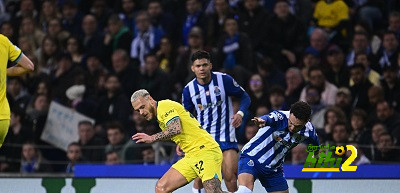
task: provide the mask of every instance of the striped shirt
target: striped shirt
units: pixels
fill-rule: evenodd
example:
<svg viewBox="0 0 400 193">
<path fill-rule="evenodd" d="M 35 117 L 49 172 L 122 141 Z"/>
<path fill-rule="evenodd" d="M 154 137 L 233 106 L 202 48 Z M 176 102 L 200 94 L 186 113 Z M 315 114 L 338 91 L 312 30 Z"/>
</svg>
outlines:
<svg viewBox="0 0 400 193">
<path fill-rule="evenodd" d="M 207 84 L 203 85 L 199 84 L 196 78 L 195 78 L 187 84 L 183 90 L 182 98 L 184 107 L 189 111 L 192 112 L 196 109 L 197 119 L 201 125 L 207 132 L 211 134 L 214 139 L 219 142 L 236 142 L 235 129 L 231 123 L 231 118 L 234 114 L 233 109 L 231 95 L 240 98 L 240 111 L 246 112 L 250 104 L 250 97 L 239 84 L 229 75 L 217 72 L 211 72 L 212 80 Z"/>
<path fill-rule="evenodd" d="M 260 128 L 256 135 L 243 147 L 242 152 L 242 156 L 245 155 L 251 157 L 253 161 L 264 166 L 272 169 L 276 169 L 282 166 L 285 158 L 289 151 L 300 143 L 304 142 L 307 144 L 312 144 L 318 147 L 320 143 L 315 129 L 311 122 L 307 122 L 305 126 L 301 130 L 296 133 L 291 133 L 288 129 L 288 119 L 291 111 L 274 111 L 267 115 L 262 116 L 261 118 L 266 121 L 266 127 Z"/>
</svg>

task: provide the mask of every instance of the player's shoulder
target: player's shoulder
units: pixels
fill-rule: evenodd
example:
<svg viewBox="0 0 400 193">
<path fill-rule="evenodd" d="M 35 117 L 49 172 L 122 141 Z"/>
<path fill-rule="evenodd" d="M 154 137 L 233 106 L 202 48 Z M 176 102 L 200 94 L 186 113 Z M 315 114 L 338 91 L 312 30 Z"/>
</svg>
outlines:
<svg viewBox="0 0 400 193">
<path fill-rule="evenodd" d="M 269 112 L 269 116 L 270 118 L 276 120 L 274 121 L 279 121 L 286 120 L 289 116 L 290 115 L 290 111 L 282 111 L 276 110 L 274 111 L 270 113 Z"/>
<path fill-rule="evenodd" d="M 189 89 L 187 88 L 191 85 L 193 85 L 193 84 L 196 79 L 197 78 L 194 78 L 186 84 L 184 88 L 185 89 Z"/>
<path fill-rule="evenodd" d="M 2 44 L 7 43 L 11 42 L 10 41 L 7 37 L 2 34 L 0 34 L 0 43 Z"/>
</svg>

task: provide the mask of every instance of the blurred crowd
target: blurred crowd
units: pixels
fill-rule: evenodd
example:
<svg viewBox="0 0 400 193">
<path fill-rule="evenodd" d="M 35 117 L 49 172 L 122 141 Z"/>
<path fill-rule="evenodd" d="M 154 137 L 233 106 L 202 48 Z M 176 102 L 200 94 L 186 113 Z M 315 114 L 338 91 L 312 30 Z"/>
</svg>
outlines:
<svg viewBox="0 0 400 193">
<path fill-rule="evenodd" d="M 400 28 L 400 1 L 393 0 L 151 0 L 0 0 L 0 33 L 6 36 L 35 63 L 35 71 L 23 77 L 7 78 L 7 96 L 12 111 L 10 128 L 5 143 L 0 151 L 0 172 L 73 172 L 75 163 L 104 163 L 111 164 L 128 163 L 159 164 L 176 162 L 175 146 L 167 143 L 150 146 L 136 145 L 129 138 L 138 131 L 153 134 L 160 130 L 155 122 L 148 123 L 136 112 L 131 111 L 130 96 L 136 90 L 142 88 L 147 89 L 155 100 L 170 99 L 180 102 L 183 86 L 193 78 L 190 59 L 191 54 L 199 50 L 209 51 L 212 56 L 213 70 L 230 74 L 250 94 L 252 102 L 241 127 L 237 128 L 237 137 L 240 144 L 244 144 L 257 133 L 258 128 L 249 121 L 251 117 L 264 115 L 275 110 L 289 110 L 291 104 L 299 100 L 309 102 L 313 111 L 311 121 L 316 128 L 322 144 L 337 145 L 353 144 L 358 147 L 359 155 L 356 160 L 358 164 L 377 163 L 399 163 L 400 125 L 400 56 L 399 52 Z M 42 134 L 51 101 L 55 101 L 95 120 L 95 125 L 88 121 L 81 121 L 76 128 L 79 133 L 79 141 L 70 144 L 66 153 L 41 140 Z M 305 162 L 307 144 L 295 148 L 286 162 L 296 164 Z M 239 107 L 237 100 L 233 106 Z"/>
</svg>

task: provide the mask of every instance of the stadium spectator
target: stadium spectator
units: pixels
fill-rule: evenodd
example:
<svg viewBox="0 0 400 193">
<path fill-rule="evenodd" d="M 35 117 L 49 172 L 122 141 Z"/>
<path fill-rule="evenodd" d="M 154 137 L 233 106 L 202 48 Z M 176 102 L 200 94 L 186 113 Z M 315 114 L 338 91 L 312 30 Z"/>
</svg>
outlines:
<svg viewBox="0 0 400 193">
<path fill-rule="evenodd" d="M 182 29 L 182 39 L 183 45 L 188 45 L 188 40 L 189 34 L 193 27 L 197 26 L 204 29 L 206 26 L 206 18 L 202 10 L 202 3 L 198 0 L 187 0 L 186 3 L 186 11 L 187 15 L 186 15 L 182 24 L 181 23 Z M 204 34 L 201 35 L 204 36 Z"/>
<path fill-rule="evenodd" d="M 153 148 L 151 147 L 153 146 L 148 146 L 144 148 L 143 147 L 141 152 L 142 154 L 143 160 L 143 164 L 146 165 L 155 164 L 155 152 Z"/>
<path fill-rule="evenodd" d="M 357 165 L 371 164 L 371 161 L 364 155 L 363 151 L 360 147 L 360 146 L 357 142 L 349 141 L 348 143 L 349 145 L 353 145 L 357 150 L 357 156 L 352 163 L 352 164 Z M 346 151 L 345 155 L 347 158 L 355 152 L 350 151 Z"/>
<path fill-rule="evenodd" d="M 381 163 L 395 163 L 399 161 L 399 157 L 398 150 L 394 148 L 395 143 L 394 142 L 395 139 L 394 139 L 392 135 L 386 132 L 384 132 L 379 135 L 378 146 L 377 144 L 378 151 L 375 158 L 374 162 Z"/>
<path fill-rule="evenodd" d="M 328 107 L 323 103 L 321 101 L 321 94 L 320 90 L 316 87 L 312 86 L 308 86 L 306 90 L 306 102 L 311 106 L 312 112 L 310 119 L 310 121 L 316 129 L 322 129 L 324 126 L 324 121 L 325 123 L 324 116 L 326 111 L 326 107 Z"/>
<path fill-rule="evenodd" d="M 266 84 L 265 83 L 260 74 L 256 74 L 252 75 L 249 81 L 249 90 L 250 92 L 248 93 L 250 97 L 251 101 L 251 103 L 249 109 L 252 115 L 253 114 L 254 115 L 256 111 L 256 109 L 260 106 L 265 106 L 269 105 L 268 102 L 270 100 L 265 100 L 268 98 L 268 94 L 266 90 L 267 88 Z"/>
<path fill-rule="evenodd" d="M 329 145 L 340 146 L 344 146 L 346 145 L 348 141 L 349 133 L 348 129 L 346 125 L 347 124 L 343 122 L 339 122 L 333 127 L 332 134 L 332 139 L 333 139 L 332 143 L 328 143 Z"/>
<path fill-rule="evenodd" d="M 353 108 L 360 108 L 366 111 L 369 110 L 368 93 L 368 89 L 373 86 L 372 84 L 366 76 L 364 66 L 361 64 L 354 64 L 354 65 L 350 67 L 350 79 L 353 81 L 354 85 L 350 87 L 350 90 L 352 94 L 353 98 L 353 105 L 352 103 Z"/>
<path fill-rule="evenodd" d="M 323 130 L 319 130 L 318 133 L 319 136 L 323 138 L 324 138 L 325 141 L 330 141 L 332 140 L 332 136 L 333 128 L 338 122 L 347 122 L 345 112 L 344 114 L 343 110 L 338 107 L 334 106 L 331 106 L 326 109 L 324 116 L 324 126 Z"/>
<path fill-rule="evenodd" d="M 290 105 L 298 101 L 300 97 L 301 92 L 305 84 L 303 77 L 300 70 L 296 67 L 291 67 L 286 71 L 285 76 L 286 83 L 285 98 L 287 105 Z M 253 104 L 253 99 L 252 102 Z"/>
<path fill-rule="evenodd" d="M 159 64 L 160 66 L 160 62 L 154 54 L 149 54 L 145 56 L 145 61 L 144 70 L 142 74 L 142 77 L 139 83 L 139 87 L 147 90 L 152 93 L 152 97 L 153 96 L 155 100 L 160 100 L 170 98 L 170 93 L 169 78 L 166 73 L 161 70 Z"/>
<path fill-rule="evenodd" d="M 19 32 L 19 37 L 26 37 L 36 49 L 42 45 L 43 38 L 45 37 L 45 33 L 42 31 L 41 31 L 39 27 L 38 28 L 36 22 L 33 18 L 29 17 L 23 17 L 21 21 L 18 25 L 20 29 Z"/>
<path fill-rule="evenodd" d="M 7 98 L 11 105 L 12 104 L 11 108 L 16 107 L 25 110 L 27 107 L 31 99 L 31 97 L 27 91 L 27 90 L 23 84 L 24 83 L 21 77 L 10 77 L 7 82 Z"/>
<path fill-rule="evenodd" d="M 172 39 L 171 39 L 167 37 L 162 37 L 160 43 L 160 48 L 156 53 L 157 58 L 160 62 L 160 69 L 164 72 L 168 74 L 172 73 L 175 69 L 176 65 L 177 51 L 174 45 L 173 44 Z"/>
<path fill-rule="evenodd" d="M 74 0 L 65 0 L 63 4 L 61 12 L 62 12 L 62 22 L 63 28 L 71 34 L 73 34 L 77 36 L 79 36 L 83 33 L 81 28 L 82 18 L 83 18 L 82 14 L 78 8 L 78 6 Z"/>
<path fill-rule="evenodd" d="M 177 21 L 171 13 L 165 12 L 162 3 L 162 1 L 158 0 L 150 0 L 148 1 L 147 2 L 147 13 L 149 14 L 151 25 L 159 30 L 164 32 L 165 35 L 169 37 L 174 41 L 175 41 L 180 37 L 175 34 L 179 34 L 178 25 Z"/>
<path fill-rule="evenodd" d="M 138 3 L 134 0 L 122 0 L 121 3 L 121 10 L 118 15 L 122 21 L 125 27 L 129 27 L 128 28 L 133 35 L 135 35 L 136 29 L 136 27 L 135 16 L 139 8 L 139 7 Z"/>
<path fill-rule="evenodd" d="M 383 34 L 382 39 L 383 40 L 382 45 L 382 49 L 378 54 L 378 61 L 380 69 L 379 71 L 382 72 L 385 67 L 395 66 L 397 63 L 397 58 L 399 51 L 399 41 L 396 36 L 397 35 L 393 32 L 389 31 Z"/>
<path fill-rule="evenodd" d="M 321 59 L 320 52 L 314 49 L 314 48 L 310 46 L 305 49 L 302 59 L 302 63 L 300 64 L 301 68 L 301 72 L 305 82 L 309 82 L 308 72 L 311 66 L 320 66 L 321 64 Z"/>
<path fill-rule="evenodd" d="M 121 159 L 122 158 L 120 158 L 118 153 L 114 151 L 111 151 L 106 153 L 106 159 L 105 164 L 108 165 L 117 165 L 122 164 Z"/>
<path fill-rule="evenodd" d="M 229 6 L 229 2 L 225 0 L 211 0 L 210 2 L 214 4 L 213 8 L 214 12 L 209 14 L 207 20 L 208 20 L 207 27 L 207 45 L 212 47 L 216 47 L 219 39 L 224 33 L 224 24 L 226 19 L 229 18 L 234 18 L 235 16 L 233 9 Z"/>
<path fill-rule="evenodd" d="M 357 143 L 358 144 L 363 145 L 367 144 L 371 141 L 367 131 L 368 119 L 367 113 L 363 110 L 359 109 L 356 109 L 352 112 L 350 120 L 351 131 L 349 135 L 349 141 L 353 141 Z"/>
<path fill-rule="evenodd" d="M 71 55 L 73 63 L 76 65 L 81 65 L 81 63 L 83 60 L 83 46 L 82 44 L 77 37 L 73 36 L 71 36 L 66 39 L 66 51 Z"/>
<path fill-rule="evenodd" d="M 388 24 L 388 30 L 393 32 L 395 33 L 398 40 L 400 40 L 400 13 L 398 11 L 394 11 L 389 14 Z"/>
<path fill-rule="evenodd" d="M 99 29 L 98 22 L 95 16 L 88 14 L 83 17 L 81 26 L 82 28 L 83 33 L 81 39 L 82 43 L 83 41 L 84 50 L 86 53 L 95 54 L 102 56 L 102 59 L 106 59 L 103 52 L 104 48 L 103 40 L 104 38 L 102 34 L 100 33 Z"/>
<path fill-rule="evenodd" d="M 49 20 L 47 24 L 47 33 L 49 36 L 58 40 L 58 42 L 64 43 L 66 40 L 70 35 L 70 33 L 64 30 L 62 26 L 61 20 L 58 18 L 53 18 Z"/>
<path fill-rule="evenodd" d="M 348 87 L 349 85 L 349 71 L 346 64 L 345 64 L 343 51 L 339 46 L 335 45 L 330 45 L 327 51 L 327 66 L 328 68 L 325 73 L 325 76 L 328 81 L 333 84 L 337 87 Z"/>
<path fill-rule="evenodd" d="M 321 28 L 317 28 L 313 30 L 310 37 L 310 47 L 317 51 L 317 53 L 321 56 L 324 61 L 325 59 L 325 57 L 326 53 L 325 53 L 329 43 L 329 37 L 327 33 L 322 29 Z"/>
<path fill-rule="evenodd" d="M 400 114 L 394 110 L 393 106 L 389 103 L 384 100 L 382 101 L 377 102 L 376 107 L 376 113 L 377 121 L 384 123 L 386 127 L 388 132 L 394 137 L 397 139 L 400 139 Z"/>
<path fill-rule="evenodd" d="M 47 160 L 43 158 L 41 154 L 39 149 L 37 148 L 35 144 L 28 142 L 23 144 L 22 148 L 21 157 L 20 172 L 23 173 L 29 173 L 48 172 L 52 172 L 53 170 L 51 166 L 47 161 Z"/>
<path fill-rule="evenodd" d="M 303 143 L 299 144 L 291 150 L 291 164 L 294 165 L 303 165 L 306 160 L 307 156 L 308 156 L 307 147 L 308 146 Z"/>
<path fill-rule="evenodd" d="M 95 135 L 95 131 L 94 127 L 92 123 L 88 121 L 80 121 L 78 125 L 78 129 L 79 139 L 78 143 L 81 145 L 82 149 L 82 155 L 90 162 L 94 163 L 103 161 L 105 156 L 104 151 L 104 147 L 105 143 L 102 139 Z"/>
<path fill-rule="evenodd" d="M 352 108 L 352 95 L 350 90 L 346 87 L 342 87 L 338 89 L 335 100 L 335 106 L 339 107 L 342 111 L 346 113 L 346 117 L 350 117 L 350 113 Z"/>
<path fill-rule="evenodd" d="M 389 102 L 395 109 L 398 112 L 400 112 L 400 79 L 397 75 L 398 68 L 393 66 L 394 67 L 388 67 L 383 70 L 383 79 L 381 80 L 381 84 L 385 94 L 385 100 Z"/>
<path fill-rule="evenodd" d="M 73 174 L 75 170 L 75 164 L 84 162 L 85 161 L 83 157 L 82 152 L 81 146 L 80 144 L 76 142 L 73 142 L 68 145 L 67 152 L 68 163 L 65 170 L 66 173 L 71 173 Z"/>
<path fill-rule="evenodd" d="M 139 70 L 136 65 L 131 63 L 127 52 L 123 50 L 119 49 L 115 51 L 114 51 L 112 55 L 112 68 L 118 78 L 121 85 L 122 92 L 127 96 L 131 95 L 136 88 L 138 88 L 140 79 L 141 79 L 140 75 Z M 143 68 L 140 70 L 144 70 Z"/>
<path fill-rule="evenodd" d="M 275 111 L 281 110 L 282 111 L 290 109 L 285 101 L 284 89 L 282 87 L 278 86 L 272 86 L 269 90 L 269 96 L 270 112 Z"/>
<path fill-rule="evenodd" d="M 128 27 L 123 26 L 123 21 L 118 17 L 120 16 L 113 14 L 115 15 L 111 15 L 108 19 L 108 23 L 107 27 L 108 33 L 105 34 L 104 41 L 104 46 L 105 44 L 107 50 L 103 50 L 108 53 L 112 53 L 120 48 L 128 53 L 130 53 L 131 46 L 130 44 L 132 40 L 132 35 Z"/>
<path fill-rule="evenodd" d="M 368 79 L 372 84 L 376 86 L 380 86 L 380 75 L 378 72 L 371 68 L 371 57 L 364 53 L 359 53 L 361 54 L 357 54 L 355 58 L 355 63 L 363 65 L 366 71 L 366 75 Z M 351 86 L 355 83 L 351 81 L 350 82 L 350 86 Z"/>
<path fill-rule="evenodd" d="M 346 58 L 346 62 L 348 66 L 353 66 L 356 61 L 356 55 L 362 54 L 366 54 L 367 56 L 371 56 L 372 52 L 369 41 L 368 34 L 363 32 L 357 32 L 353 35 L 352 40 L 352 49 L 349 53 Z"/>
<path fill-rule="evenodd" d="M 285 87 L 285 74 L 277 67 L 279 64 L 274 62 L 272 58 L 268 57 L 258 56 L 257 63 L 257 69 L 258 73 L 262 76 L 264 83 L 265 81 L 267 85 L 275 85 L 283 87 Z"/>
</svg>

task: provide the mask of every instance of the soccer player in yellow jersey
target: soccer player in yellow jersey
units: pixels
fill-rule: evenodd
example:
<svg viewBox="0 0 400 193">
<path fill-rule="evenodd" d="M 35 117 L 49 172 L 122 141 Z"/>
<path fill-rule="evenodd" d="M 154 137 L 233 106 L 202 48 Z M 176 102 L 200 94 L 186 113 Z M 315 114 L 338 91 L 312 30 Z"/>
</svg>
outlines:
<svg viewBox="0 0 400 193">
<path fill-rule="evenodd" d="M 8 132 L 10 120 L 10 109 L 6 95 L 6 76 L 18 76 L 34 70 L 34 66 L 32 62 L 26 57 L 18 47 L 12 44 L 6 36 L 0 34 L 0 149 Z M 15 65 L 9 68 L 7 68 L 8 61 L 12 61 Z"/>
<path fill-rule="evenodd" d="M 169 100 L 155 101 L 146 90 L 142 89 L 133 93 L 131 100 L 134 110 L 138 112 L 148 121 L 156 119 L 162 131 L 150 136 L 144 133 L 138 133 L 132 136 L 132 140 L 136 140 L 136 143 L 152 143 L 156 141 L 166 140 L 170 139 L 180 146 L 185 153 L 185 157 L 180 160 L 171 167 L 156 184 L 156 193 L 169 193 L 185 185 L 198 177 L 202 180 L 205 189 L 207 193 L 222 193 L 221 186 L 221 175 L 222 153 L 219 146 L 209 133 L 201 128 L 200 123 L 179 103 Z"/>
</svg>

